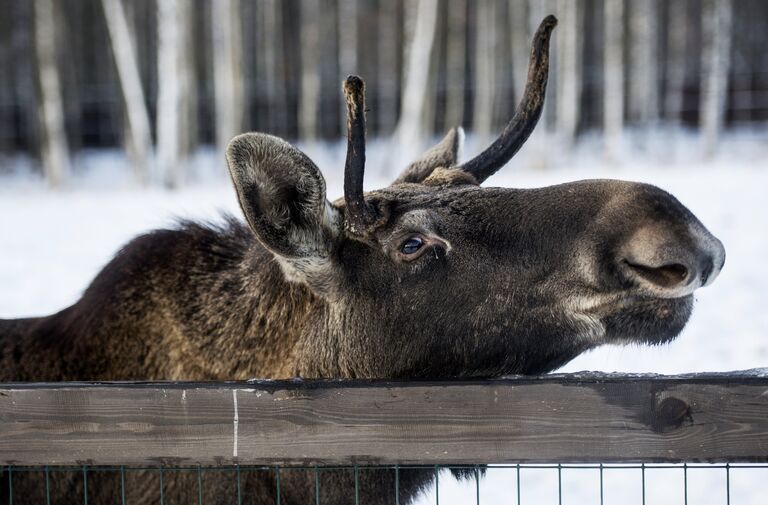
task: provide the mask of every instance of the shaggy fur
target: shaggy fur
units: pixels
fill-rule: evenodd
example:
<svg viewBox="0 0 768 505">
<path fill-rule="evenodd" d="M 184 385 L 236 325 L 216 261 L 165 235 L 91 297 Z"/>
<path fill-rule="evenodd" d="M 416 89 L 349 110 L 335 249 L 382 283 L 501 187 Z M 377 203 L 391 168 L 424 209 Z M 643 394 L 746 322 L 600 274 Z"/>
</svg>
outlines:
<svg viewBox="0 0 768 505">
<path fill-rule="evenodd" d="M 249 227 L 229 216 L 221 226 L 181 222 L 176 229 L 155 231 L 129 242 L 98 275 L 77 303 L 49 317 L 0 321 L 0 381 L 131 380 L 240 380 L 254 377 L 417 378 L 497 377 L 506 374 L 539 374 L 555 369 L 585 350 L 607 342 L 666 342 L 678 334 L 691 314 L 691 288 L 654 284 L 627 265 L 622 251 L 632 251 L 632 261 L 678 262 L 691 267 L 693 276 L 713 278 L 723 264 L 722 246 L 684 206 L 657 187 L 620 181 L 585 181 L 538 189 L 480 188 L 472 177 L 442 166 L 455 163 L 458 146 L 453 132 L 405 178 L 433 183 L 402 182 L 364 196 L 386 218 L 365 241 L 344 232 L 344 200 L 328 204 L 321 173 L 308 158 L 280 139 L 253 133 L 235 139 L 228 153 L 230 169 Z M 304 504 L 314 500 L 314 473 L 287 470 L 281 478 L 281 504 Z M 384 469 L 361 474 L 362 501 L 373 505 L 393 502 L 394 473 Z M 242 491 L 249 500 L 272 502 L 275 494 L 275 474 L 265 471 L 242 474 Z M 354 494 L 351 472 L 322 475 L 323 503 L 352 503 Z M 406 503 L 433 479 L 431 471 L 404 471 L 401 475 L 401 503 Z M 115 497 L 114 476 L 94 474 L 89 482 L 89 503 L 107 503 Z M 167 503 L 192 503 L 197 488 L 170 474 L 165 479 Z M 152 475 L 142 474 L 129 487 L 137 503 L 149 503 L 159 488 Z M 76 476 L 60 479 L 52 489 L 57 503 L 68 503 L 83 490 Z M 205 487 L 206 503 L 229 503 L 234 489 L 229 483 L 209 482 Z M 403 242 L 414 235 L 424 238 L 425 252 L 411 261 L 400 251 Z M 39 481 L 16 474 L 13 483 L 18 496 L 39 491 Z M 637 236 L 650 236 L 653 247 L 636 244 Z M 430 171 L 424 165 L 426 159 L 436 160 Z"/>
</svg>

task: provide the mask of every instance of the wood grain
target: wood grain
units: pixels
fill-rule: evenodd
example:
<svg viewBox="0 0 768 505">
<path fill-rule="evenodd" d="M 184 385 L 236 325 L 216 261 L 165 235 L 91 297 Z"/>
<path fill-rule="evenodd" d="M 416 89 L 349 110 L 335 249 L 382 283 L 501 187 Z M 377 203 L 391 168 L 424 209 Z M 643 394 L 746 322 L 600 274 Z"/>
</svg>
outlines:
<svg viewBox="0 0 768 505">
<path fill-rule="evenodd" d="M 756 376 L 705 375 L 633 377 L 578 374 L 479 381 L 421 382 L 345 381 L 268 381 L 233 383 L 118 383 L 0 384 L 0 464 L 27 465 L 193 465 L 266 464 L 270 465 L 377 464 L 455 464 L 545 462 L 768 462 L 768 378 Z"/>
</svg>

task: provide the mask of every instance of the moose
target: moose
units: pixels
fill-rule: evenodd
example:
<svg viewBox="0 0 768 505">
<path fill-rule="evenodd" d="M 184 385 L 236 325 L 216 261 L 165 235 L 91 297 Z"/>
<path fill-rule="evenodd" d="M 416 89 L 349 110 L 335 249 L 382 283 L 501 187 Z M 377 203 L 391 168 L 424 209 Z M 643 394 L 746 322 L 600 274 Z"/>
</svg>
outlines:
<svg viewBox="0 0 768 505">
<path fill-rule="evenodd" d="M 239 380 L 251 378 L 485 378 L 513 374 L 542 374 L 556 369 L 584 351 L 608 343 L 665 343 L 676 337 L 690 318 L 694 291 L 714 281 L 726 258 L 723 246 L 684 205 L 665 191 L 651 185 L 613 180 L 589 180 L 535 189 L 490 188 L 480 185 L 508 162 L 528 138 L 541 115 L 548 75 L 549 41 L 557 19 L 548 15 L 535 33 L 524 94 L 511 120 L 490 147 L 463 164 L 457 158 L 464 134 L 457 128 L 403 171 L 391 186 L 364 193 L 365 105 L 363 80 L 351 75 L 343 84 L 348 116 L 343 198 L 328 202 L 322 173 L 306 155 L 280 138 L 261 133 L 245 133 L 233 139 L 226 150 L 226 161 L 247 225 L 231 217 L 222 226 L 184 222 L 175 229 L 154 231 L 129 242 L 96 277 L 76 304 L 48 317 L 0 321 L 0 381 L 135 380 Z M 360 471 L 360 493 L 365 504 L 394 504 L 394 471 Z M 282 504 L 314 503 L 314 477 L 310 472 L 283 472 L 280 493 Z M 322 503 L 352 503 L 355 498 L 350 474 L 322 475 Z M 260 503 L 272 503 L 276 492 L 274 474 L 266 472 L 243 479 L 244 493 Z M 400 472 L 400 503 L 407 503 L 432 481 L 431 469 Z M 191 503 L 197 499 L 196 489 L 167 474 L 164 493 L 168 502 Z M 114 482 L 90 486 L 89 503 L 113 502 Z M 82 483 L 74 477 L 61 486 L 62 504 L 82 492 Z M 207 503 L 231 503 L 231 490 L 206 487 Z M 16 474 L 13 489 L 40 486 Z M 147 495 L 130 501 L 142 503 L 158 488 L 137 490 Z"/>
</svg>

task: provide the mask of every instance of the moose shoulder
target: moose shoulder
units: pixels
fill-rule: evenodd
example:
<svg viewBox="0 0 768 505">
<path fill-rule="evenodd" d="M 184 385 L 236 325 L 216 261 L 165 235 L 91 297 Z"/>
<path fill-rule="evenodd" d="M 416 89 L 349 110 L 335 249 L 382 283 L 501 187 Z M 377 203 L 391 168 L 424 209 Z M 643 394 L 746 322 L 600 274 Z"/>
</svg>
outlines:
<svg viewBox="0 0 768 505">
<path fill-rule="evenodd" d="M 233 219 L 219 228 L 186 222 L 175 230 L 156 231 L 133 240 L 102 271 L 76 304 L 50 317 L 0 322 L 0 379 L 5 380 L 226 379 L 304 377 L 429 378 L 474 377 L 544 373 L 561 366 L 584 350 L 606 343 L 669 341 L 681 331 L 691 312 L 693 291 L 715 280 L 725 260 L 722 244 L 675 198 L 654 186 L 620 181 L 584 181 L 537 189 L 484 188 L 480 184 L 504 165 L 524 143 L 541 114 L 547 78 L 549 37 L 557 21 L 550 15 L 535 34 L 526 91 L 511 121 L 491 147 L 462 165 L 456 159 L 463 136 L 458 128 L 414 163 L 389 187 L 364 194 L 362 187 L 365 152 L 364 84 L 352 75 L 344 83 L 348 112 L 348 147 L 343 198 L 329 203 L 322 174 L 307 156 L 280 138 L 258 133 L 241 134 L 228 145 L 227 163 L 247 225 Z M 414 473 L 408 497 L 427 480 Z M 387 477 L 369 482 L 372 489 L 389 482 Z"/>
</svg>

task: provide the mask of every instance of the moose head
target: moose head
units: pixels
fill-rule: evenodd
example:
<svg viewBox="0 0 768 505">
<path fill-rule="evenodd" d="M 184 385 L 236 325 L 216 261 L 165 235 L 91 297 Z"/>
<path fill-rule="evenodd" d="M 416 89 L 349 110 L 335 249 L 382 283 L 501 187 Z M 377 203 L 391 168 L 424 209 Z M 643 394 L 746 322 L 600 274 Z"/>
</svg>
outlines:
<svg viewBox="0 0 768 505">
<path fill-rule="evenodd" d="M 463 135 L 457 128 L 415 162 L 389 187 L 365 193 L 362 186 L 365 161 L 365 108 L 363 80 L 351 75 L 344 83 L 348 117 L 348 143 L 343 198 L 329 203 L 322 174 L 307 156 L 278 137 L 250 132 L 236 137 L 228 146 L 227 161 L 243 213 L 253 233 L 278 263 L 286 280 L 308 288 L 321 307 L 313 316 L 314 331 L 326 333 L 321 345 L 306 344 L 298 373 L 305 376 L 325 375 L 330 368 L 351 377 L 420 377 L 493 376 L 512 373 L 539 373 L 555 369 L 585 350 L 605 343 L 665 343 L 679 334 L 691 314 L 694 291 L 714 281 L 726 258 L 722 244 L 675 197 L 652 185 L 612 180 L 583 181 L 536 189 L 487 188 L 480 185 L 509 161 L 531 133 L 542 111 L 548 73 L 548 45 L 556 19 L 549 15 L 535 33 L 524 96 L 499 138 L 481 154 L 460 165 L 457 158 Z"/>
</svg>

